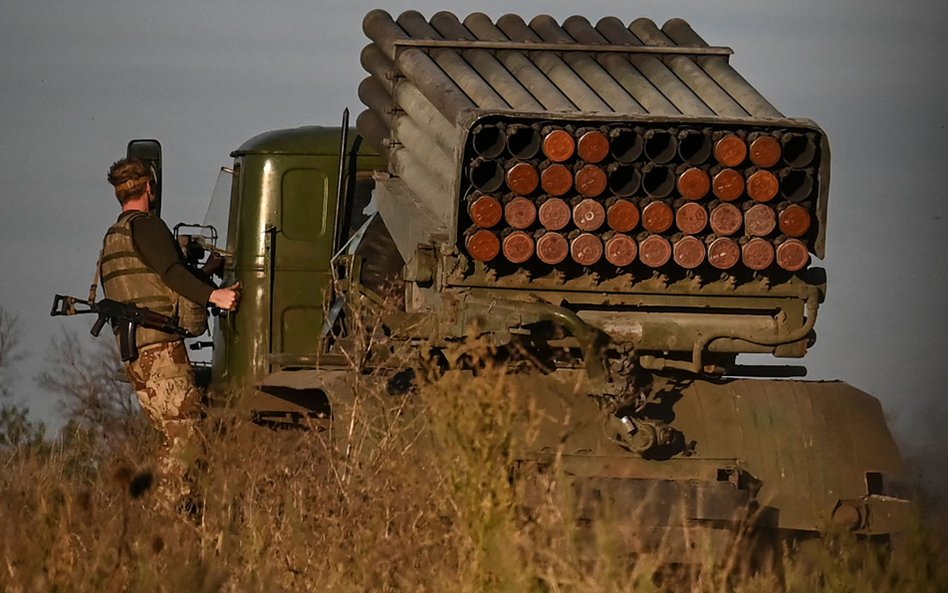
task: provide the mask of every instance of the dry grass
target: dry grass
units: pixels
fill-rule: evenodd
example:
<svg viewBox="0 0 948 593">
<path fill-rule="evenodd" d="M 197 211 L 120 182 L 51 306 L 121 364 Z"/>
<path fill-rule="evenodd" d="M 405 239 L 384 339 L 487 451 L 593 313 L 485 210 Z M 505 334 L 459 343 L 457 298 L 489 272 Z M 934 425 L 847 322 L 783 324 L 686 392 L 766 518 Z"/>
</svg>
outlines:
<svg viewBox="0 0 948 593">
<path fill-rule="evenodd" d="M 667 567 L 661 549 L 633 555 L 618 542 L 608 516 L 586 529 L 579 528 L 569 498 L 551 491 L 527 505 L 528 491 L 508 471 L 519 448 L 530 443 L 536 419 L 528 397 L 516 391 L 503 369 L 485 368 L 476 374 L 449 372 L 408 395 L 390 396 L 376 377 L 352 374 L 355 414 L 326 431 L 276 431 L 252 425 L 225 411 L 216 411 L 202 426 L 208 452 L 197 478 L 204 513 L 191 516 L 157 500 L 148 467 L 155 439 L 134 436 L 102 446 L 78 433 L 53 446 L 0 449 L 0 591 L 308 591 L 553 592 L 770 591 L 782 588 L 795 592 L 932 592 L 948 590 L 941 538 L 930 531 L 916 530 L 890 558 L 848 537 L 832 538 L 779 565 L 779 569 L 744 575 L 713 559 L 693 567 Z M 548 483 L 561 479 L 553 472 Z"/>
</svg>

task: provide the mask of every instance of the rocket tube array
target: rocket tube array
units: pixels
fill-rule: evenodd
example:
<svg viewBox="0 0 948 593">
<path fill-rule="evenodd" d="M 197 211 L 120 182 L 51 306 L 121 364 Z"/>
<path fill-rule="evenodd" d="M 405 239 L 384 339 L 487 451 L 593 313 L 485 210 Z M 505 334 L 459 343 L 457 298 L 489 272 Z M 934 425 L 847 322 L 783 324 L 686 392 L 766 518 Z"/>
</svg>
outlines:
<svg viewBox="0 0 948 593">
<path fill-rule="evenodd" d="M 793 273 L 807 266 L 812 238 L 817 139 L 811 131 L 719 128 L 711 125 L 677 126 L 544 124 L 524 122 L 478 123 L 471 132 L 466 166 L 465 207 L 468 217 L 461 217 L 464 249 L 474 260 L 530 266 L 572 263 L 587 267 L 605 263 L 620 269 L 640 264 L 654 269 L 672 266 L 689 271 L 706 265 L 719 270 L 746 269 L 759 272 L 776 267 Z"/>
</svg>

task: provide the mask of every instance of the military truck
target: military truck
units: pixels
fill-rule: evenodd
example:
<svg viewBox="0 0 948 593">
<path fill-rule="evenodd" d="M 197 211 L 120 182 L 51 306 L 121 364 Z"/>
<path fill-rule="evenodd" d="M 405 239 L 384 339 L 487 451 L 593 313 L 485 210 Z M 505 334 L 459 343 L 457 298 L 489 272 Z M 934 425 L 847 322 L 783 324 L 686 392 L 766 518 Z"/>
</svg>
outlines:
<svg viewBox="0 0 948 593">
<path fill-rule="evenodd" d="M 750 508 L 757 524 L 804 537 L 836 524 L 866 536 L 886 538 L 900 526 L 908 502 L 896 495 L 901 462 L 877 399 L 841 382 L 801 382 L 802 366 L 740 364 L 742 353 L 801 359 L 815 340 L 814 324 L 826 291 L 826 274 L 811 261 L 825 256 L 830 159 L 827 136 L 813 121 L 785 117 L 729 64 L 730 48 L 709 45 L 685 21 L 603 20 L 504 17 L 400 14 L 372 11 L 362 24 L 370 41 L 360 57 L 368 76 L 358 89 L 365 106 L 354 129 L 310 126 L 261 133 L 233 151 L 234 167 L 224 170 L 226 229 L 220 228 L 225 281 L 241 281 L 245 291 L 239 312 L 219 318 L 214 335 L 212 387 L 236 390 L 257 419 L 272 421 L 331 417 L 350 367 L 337 347 L 347 339 L 346 315 L 356 303 L 396 303 L 383 317 L 388 340 L 436 352 L 475 335 L 488 338 L 498 356 L 529 358 L 522 378 L 550 419 L 572 418 L 569 437 L 557 433 L 522 456 L 541 467 L 555 449 L 574 484 L 660 531 L 702 525 L 725 536 Z M 684 505 L 681 515 L 670 511 L 672 502 Z"/>
</svg>

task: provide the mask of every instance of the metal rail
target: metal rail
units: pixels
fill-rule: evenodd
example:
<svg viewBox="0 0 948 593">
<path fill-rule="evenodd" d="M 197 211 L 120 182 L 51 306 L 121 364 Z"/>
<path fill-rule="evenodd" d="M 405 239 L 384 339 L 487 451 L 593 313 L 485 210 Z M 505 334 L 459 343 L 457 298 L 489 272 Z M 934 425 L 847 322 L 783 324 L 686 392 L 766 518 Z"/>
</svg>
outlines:
<svg viewBox="0 0 948 593">
<path fill-rule="evenodd" d="M 679 46 L 646 46 L 550 43 L 532 42 L 502 41 L 435 40 L 431 39 L 398 39 L 393 42 L 395 47 L 407 47 L 427 49 L 482 49 L 486 50 L 574 52 L 676 55 L 717 56 L 729 56 L 734 53 L 732 48 L 720 46 L 715 47 Z"/>
</svg>

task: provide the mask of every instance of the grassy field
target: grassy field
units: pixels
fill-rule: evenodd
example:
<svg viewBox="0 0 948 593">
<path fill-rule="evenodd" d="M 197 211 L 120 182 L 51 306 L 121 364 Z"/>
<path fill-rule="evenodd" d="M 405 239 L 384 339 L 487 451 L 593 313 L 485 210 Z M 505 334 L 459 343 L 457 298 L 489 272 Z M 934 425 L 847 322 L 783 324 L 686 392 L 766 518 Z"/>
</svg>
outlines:
<svg viewBox="0 0 948 593">
<path fill-rule="evenodd" d="M 201 512 L 188 513 L 158 496 L 150 466 L 157 440 L 147 427 L 134 421 L 113 432 L 70 427 L 57 442 L 28 442 L 0 447 L 0 591 L 12 593 L 32 591 L 274 591 L 587 592 L 662 591 L 923 592 L 948 591 L 943 532 L 921 522 L 891 551 L 839 534 L 757 571 L 748 571 L 728 550 L 691 565 L 669 565 L 664 549 L 631 550 L 616 539 L 612 519 L 604 517 L 591 526 L 580 526 L 567 498 L 553 494 L 526 502 L 527 490 L 507 472 L 518 448 L 530 439 L 531 405 L 511 388 L 503 371 L 487 369 L 476 377 L 448 374 L 410 396 L 388 396 L 371 377 L 353 375 L 356 413 L 330 430 L 273 430 L 255 426 L 226 411 L 214 411 L 203 424 L 194 481 Z"/>
</svg>

